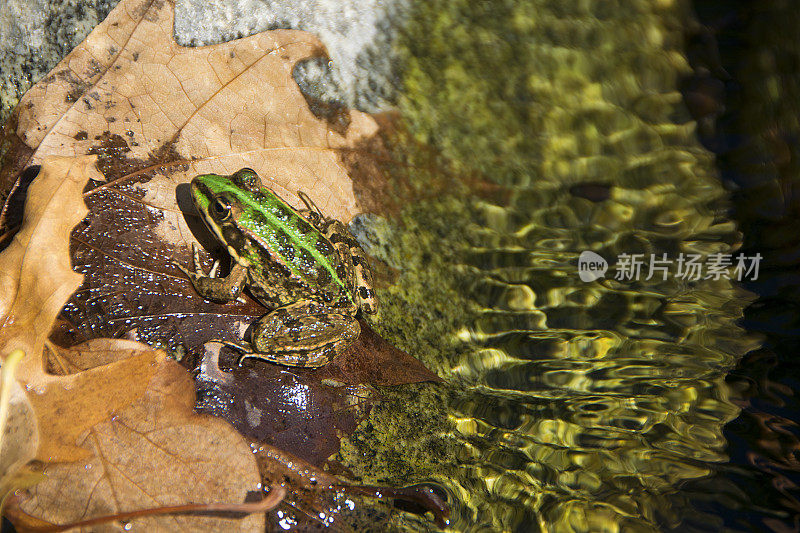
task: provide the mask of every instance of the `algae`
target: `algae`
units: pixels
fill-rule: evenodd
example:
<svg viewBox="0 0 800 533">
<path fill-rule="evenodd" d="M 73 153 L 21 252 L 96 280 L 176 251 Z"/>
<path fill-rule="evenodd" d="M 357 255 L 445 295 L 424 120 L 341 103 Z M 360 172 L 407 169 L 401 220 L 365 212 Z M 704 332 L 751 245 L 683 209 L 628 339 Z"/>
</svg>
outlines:
<svg viewBox="0 0 800 533">
<path fill-rule="evenodd" d="M 446 378 L 442 386 L 391 392 L 366 424 L 343 444 L 342 462 L 364 479 L 403 483 L 428 477 L 441 482 L 453 498 L 453 529 L 580 531 L 655 531 L 685 522 L 716 524 L 679 492 L 682 482 L 705 477 L 726 460 L 723 426 L 739 413 L 724 379 L 742 355 L 759 344 L 735 323 L 752 297 L 725 277 L 685 280 L 675 274 L 626 280 L 579 281 L 576 265 L 579 254 L 588 249 L 608 259 L 612 270 L 621 254 L 676 258 L 681 254 L 733 254 L 741 244 L 741 235 L 727 213 L 729 198 L 715 174 L 712 155 L 701 146 L 677 88 L 689 68 L 683 50 L 683 29 L 692 23 L 688 2 L 473 2 L 414 2 L 400 45 L 402 91 L 398 101 L 403 133 L 396 138 L 393 177 L 413 186 L 382 247 L 398 257 L 401 270 L 395 284 L 378 292 L 385 310 L 375 328 Z M 438 166 L 414 164 L 422 145 L 439 155 Z M 438 190 L 437 180 L 449 181 L 453 193 L 425 196 L 426 186 Z"/>
</svg>

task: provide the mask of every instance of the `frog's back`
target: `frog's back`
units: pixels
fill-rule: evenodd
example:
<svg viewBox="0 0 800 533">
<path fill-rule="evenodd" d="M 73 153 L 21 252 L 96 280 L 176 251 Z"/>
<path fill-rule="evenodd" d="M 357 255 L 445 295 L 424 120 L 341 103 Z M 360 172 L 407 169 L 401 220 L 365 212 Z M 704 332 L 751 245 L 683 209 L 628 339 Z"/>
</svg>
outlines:
<svg viewBox="0 0 800 533">
<path fill-rule="evenodd" d="M 346 303 L 339 300 L 351 301 L 351 282 L 348 278 L 347 270 L 340 255 L 329 240 L 315 227 L 305 219 L 294 209 L 267 188 L 262 188 L 250 197 L 243 195 L 241 201 L 254 203 L 252 209 L 245 210 L 241 226 L 249 238 L 259 244 L 246 251 L 252 256 L 247 258 L 250 265 L 261 265 L 265 283 L 283 282 L 286 293 L 285 300 L 301 297 L 312 297 L 333 304 Z"/>
</svg>

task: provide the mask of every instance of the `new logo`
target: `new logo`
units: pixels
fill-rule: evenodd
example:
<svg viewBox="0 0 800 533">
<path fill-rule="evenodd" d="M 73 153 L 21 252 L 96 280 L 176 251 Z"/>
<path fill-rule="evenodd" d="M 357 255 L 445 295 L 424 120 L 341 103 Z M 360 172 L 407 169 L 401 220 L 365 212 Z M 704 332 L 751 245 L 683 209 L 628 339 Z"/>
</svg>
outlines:
<svg viewBox="0 0 800 533">
<path fill-rule="evenodd" d="M 589 282 L 594 281 L 604 276 L 608 269 L 608 263 L 603 257 L 592 251 L 584 251 L 579 255 L 578 267 L 578 271 L 580 279 L 585 282 Z"/>
</svg>

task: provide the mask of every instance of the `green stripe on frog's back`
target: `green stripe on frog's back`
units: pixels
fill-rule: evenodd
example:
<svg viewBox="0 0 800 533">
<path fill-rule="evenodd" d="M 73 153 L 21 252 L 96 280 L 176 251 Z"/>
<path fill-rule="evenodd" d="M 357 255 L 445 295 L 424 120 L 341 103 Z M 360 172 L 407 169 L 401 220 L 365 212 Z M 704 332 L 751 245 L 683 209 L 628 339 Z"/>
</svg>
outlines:
<svg viewBox="0 0 800 533">
<path fill-rule="evenodd" d="M 292 274 L 312 283 L 323 286 L 332 282 L 352 300 L 351 292 L 346 285 L 340 257 L 322 234 L 269 189 L 263 186 L 259 192 L 243 191 L 234 185 L 226 176 L 207 175 L 202 177 L 205 185 L 215 194 L 225 193 L 245 208 L 238 226 L 251 238 L 272 252 L 291 270 Z"/>
</svg>

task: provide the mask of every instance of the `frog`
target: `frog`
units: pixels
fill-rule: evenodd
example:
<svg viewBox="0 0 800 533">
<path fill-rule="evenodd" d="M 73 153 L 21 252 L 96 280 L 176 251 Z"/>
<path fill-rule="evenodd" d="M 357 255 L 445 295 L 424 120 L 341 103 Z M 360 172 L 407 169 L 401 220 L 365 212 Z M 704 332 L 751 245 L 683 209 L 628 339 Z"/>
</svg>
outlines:
<svg viewBox="0 0 800 533">
<path fill-rule="evenodd" d="M 252 297 L 271 311 L 255 321 L 241 342 L 219 341 L 241 353 L 238 363 L 249 357 L 282 365 L 313 368 L 323 366 L 346 351 L 360 337 L 359 317 L 378 313 L 377 301 L 372 286 L 372 276 L 366 253 L 341 221 L 325 216 L 303 191 L 297 193 L 306 209 L 296 209 L 271 189 L 263 185 L 257 173 L 251 168 L 242 168 L 231 175 L 203 174 L 195 176 L 190 182 L 190 196 L 195 207 L 208 230 L 230 255 L 231 266 L 226 277 L 217 276 L 219 261 L 215 261 L 207 275 L 202 267 L 197 243 L 192 244 L 192 270 L 175 263 L 188 278 L 197 293 L 204 299 L 223 303 L 238 299 L 245 287 Z"/>
</svg>

